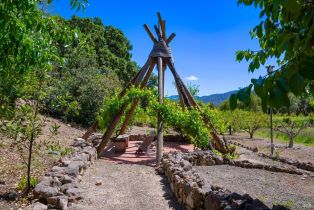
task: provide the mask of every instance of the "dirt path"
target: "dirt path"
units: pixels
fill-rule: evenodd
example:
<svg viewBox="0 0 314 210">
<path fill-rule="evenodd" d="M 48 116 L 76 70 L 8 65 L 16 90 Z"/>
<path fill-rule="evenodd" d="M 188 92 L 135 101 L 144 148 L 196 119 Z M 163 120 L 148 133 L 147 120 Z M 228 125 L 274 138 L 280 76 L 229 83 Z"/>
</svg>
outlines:
<svg viewBox="0 0 314 210">
<path fill-rule="evenodd" d="M 205 180 L 205 184 L 204 188 L 208 188 L 208 186 L 213 185 L 225 188 L 233 192 L 236 192 L 240 194 L 248 194 L 254 198 L 260 199 L 263 202 L 270 207 L 273 205 L 283 205 L 291 209 L 300 210 L 302 209 L 307 210 L 312 210 L 314 207 L 314 177 L 305 177 L 300 175 L 296 175 L 284 173 L 279 173 L 256 169 L 248 169 L 225 165 L 220 165 L 218 166 L 212 166 L 208 167 L 200 166 L 194 167 L 197 171 Z"/>
<path fill-rule="evenodd" d="M 86 173 L 82 178 L 80 186 L 84 191 L 83 195 L 84 199 L 79 203 L 91 210 L 96 210 L 101 209 L 112 210 L 117 209 L 121 210 L 126 209 L 138 210 L 143 209 L 157 210 L 164 209 L 162 210 L 173 209 L 183 209 L 177 202 L 175 198 L 171 193 L 170 189 L 167 185 L 166 178 L 155 174 L 154 168 L 149 166 L 132 164 L 120 164 L 108 162 L 104 160 L 98 160 L 92 167 L 88 169 Z M 96 185 L 97 182 L 101 182 L 101 185 Z"/>
</svg>

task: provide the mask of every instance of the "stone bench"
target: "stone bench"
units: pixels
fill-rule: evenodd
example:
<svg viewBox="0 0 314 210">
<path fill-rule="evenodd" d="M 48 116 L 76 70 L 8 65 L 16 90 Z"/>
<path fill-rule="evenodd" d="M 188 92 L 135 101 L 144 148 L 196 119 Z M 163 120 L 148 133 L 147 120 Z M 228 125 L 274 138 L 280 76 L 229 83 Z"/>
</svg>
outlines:
<svg viewBox="0 0 314 210">
<path fill-rule="evenodd" d="M 128 147 L 129 137 L 128 135 L 120 135 L 113 140 L 114 151 L 118 153 L 125 152 L 127 147 Z"/>
</svg>

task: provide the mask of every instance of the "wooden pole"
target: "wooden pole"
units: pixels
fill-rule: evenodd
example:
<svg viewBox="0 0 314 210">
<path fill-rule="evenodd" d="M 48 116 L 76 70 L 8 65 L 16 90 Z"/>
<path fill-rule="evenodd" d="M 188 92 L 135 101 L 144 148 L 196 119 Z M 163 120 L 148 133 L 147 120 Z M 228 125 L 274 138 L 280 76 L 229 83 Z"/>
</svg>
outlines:
<svg viewBox="0 0 314 210">
<path fill-rule="evenodd" d="M 131 118 L 140 100 L 139 98 L 138 98 L 133 101 L 130 109 L 127 114 L 122 126 L 119 132 L 119 136 L 120 135 L 124 134 Z M 141 89 L 145 88 L 145 87 L 152 72 L 155 66 L 155 63 L 151 63 L 151 65 L 141 85 Z"/>
<path fill-rule="evenodd" d="M 100 144 L 97 149 L 97 153 L 99 157 L 101 153 L 108 143 L 115 129 L 118 124 L 121 117 L 126 109 L 128 105 L 126 102 L 125 104 L 123 104 L 121 108 L 117 114 L 113 117 L 105 133 L 102 138 L 102 140 Z"/>
<path fill-rule="evenodd" d="M 173 40 L 176 35 L 175 33 L 172 33 L 168 38 L 166 42 L 167 45 L 169 45 L 169 43 Z"/>
<path fill-rule="evenodd" d="M 270 116 L 270 136 L 271 140 L 270 138 L 271 142 L 271 154 L 273 157 L 274 153 L 274 149 L 273 136 L 273 122 L 272 117 L 273 111 L 272 107 L 269 108 Z"/>
<path fill-rule="evenodd" d="M 162 76 L 163 80 L 162 85 L 163 89 L 162 87 L 163 91 L 162 94 L 164 98 L 164 87 L 165 77 L 166 63 L 165 59 L 162 59 Z"/>
<path fill-rule="evenodd" d="M 157 43 L 157 41 L 154 36 L 147 24 L 144 24 L 144 28 L 148 34 L 151 40 L 155 43 Z"/>
<path fill-rule="evenodd" d="M 183 111 L 185 111 L 185 107 L 182 94 L 178 87 L 178 84 L 175 82 L 179 97 L 179 101 Z"/>
<path fill-rule="evenodd" d="M 163 20 L 162 25 L 162 37 L 165 42 L 166 42 L 167 39 L 166 34 L 166 22 L 167 21 Z"/>
<path fill-rule="evenodd" d="M 117 114 L 116 115 L 112 117 L 110 124 L 109 124 L 105 133 L 102 137 L 102 140 L 97 149 L 98 156 L 100 155 L 102 151 L 106 146 L 110 139 L 115 129 L 118 124 L 120 119 L 124 113 L 128 105 L 127 103 L 124 103 Z M 142 67 L 141 72 L 139 75 L 139 78 L 134 82 L 141 81 L 148 70 L 149 65 L 150 65 L 151 60 L 149 57 L 149 64 L 148 62 Z"/>
<path fill-rule="evenodd" d="M 90 135 L 96 131 L 99 124 L 98 120 L 96 120 L 92 125 L 86 132 L 82 137 L 83 139 L 87 140 Z"/>
<path fill-rule="evenodd" d="M 188 108 L 192 107 L 192 105 L 186 93 L 185 94 L 184 84 L 181 79 L 179 75 L 177 73 L 173 64 L 173 61 L 169 59 L 168 61 L 167 59 L 167 64 L 174 77 L 176 84 L 178 88 L 178 92 L 181 92 L 183 100 L 185 104 Z"/>
<path fill-rule="evenodd" d="M 215 128 L 208 118 L 202 112 L 200 108 L 187 88 L 176 71 L 172 60 L 170 58 L 167 63 L 169 67 L 169 68 L 172 72 L 178 85 L 178 88 L 182 95 L 185 103 L 188 107 L 188 108 L 193 107 L 200 111 L 202 115 L 202 119 L 204 123 L 211 131 L 211 133 L 215 149 L 216 149 L 224 154 L 228 152 L 229 151 L 227 145 L 224 141 L 219 138 L 217 130 Z"/>
<path fill-rule="evenodd" d="M 159 114 L 158 112 L 157 132 L 157 151 L 156 155 L 157 163 L 157 167 L 159 167 L 161 163 L 161 161 L 163 154 L 163 123 L 160 112 Z M 159 103 L 163 103 L 163 88 L 164 90 L 163 83 L 163 79 L 164 81 L 163 75 L 162 62 L 162 58 L 160 57 L 157 58 L 158 77 L 158 99 Z"/>
</svg>

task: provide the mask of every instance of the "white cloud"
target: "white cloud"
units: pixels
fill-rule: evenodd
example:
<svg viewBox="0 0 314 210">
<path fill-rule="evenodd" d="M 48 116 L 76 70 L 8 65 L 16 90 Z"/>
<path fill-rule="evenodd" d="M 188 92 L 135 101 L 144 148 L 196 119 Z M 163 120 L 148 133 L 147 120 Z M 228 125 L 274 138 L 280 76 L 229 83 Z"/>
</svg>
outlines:
<svg viewBox="0 0 314 210">
<path fill-rule="evenodd" d="M 193 81 L 197 81 L 198 79 L 196 76 L 192 75 L 190 76 L 185 78 L 186 80 Z"/>
</svg>

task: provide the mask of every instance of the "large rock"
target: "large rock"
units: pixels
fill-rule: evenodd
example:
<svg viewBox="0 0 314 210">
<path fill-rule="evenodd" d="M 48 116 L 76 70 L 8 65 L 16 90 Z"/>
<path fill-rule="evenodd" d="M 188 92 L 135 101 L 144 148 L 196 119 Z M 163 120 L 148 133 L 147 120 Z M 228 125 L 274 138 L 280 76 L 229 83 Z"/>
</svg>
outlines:
<svg viewBox="0 0 314 210">
<path fill-rule="evenodd" d="M 68 197 L 64 196 L 54 196 L 56 197 L 51 197 L 47 199 L 47 202 L 49 205 L 50 206 L 58 209 L 65 210 L 67 209 L 68 201 Z"/>
<path fill-rule="evenodd" d="M 66 191 L 71 188 L 78 188 L 78 186 L 76 182 L 71 182 L 73 183 L 68 183 L 61 186 L 60 191 L 61 189 L 61 192 L 66 194 Z"/>
<path fill-rule="evenodd" d="M 56 180 L 50 177 L 46 177 L 37 185 L 36 186 L 33 192 L 34 192 L 35 197 L 45 198 L 46 199 L 49 197 L 56 196 L 59 192 L 58 187 L 56 187 L 60 184 Z"/>
<path fill-rule="evenodd" d="M 71 146 L 74 147 L 85 147 L 90 145 L 82 138 L 76 138 Z"/>
<path fill-rule="evenodd" d="M 56 196 L 59 192 L 58 188 L 56 187 L 52 187 L 44 185 L 39 184 L 35 187 L 34 191 L 34 195 L 37 197 L 43 198 L 47 199 L 49 197 Z"/>
<path fill-rule="evenodd" d="M 60 180 L 62 184 L 66 184 L 70 183 L 75 182 L 75 180 L 69 176 L 67 175 L 65 175 L 61 177 Z"/>
<path fill-rule="evenodd" d="M 86 148 L 85 146 L 81 152 L 89 155 L 89 159 L 88 160 L 93 162 L 97 157 L 97 152 L 95 148 L 93 147 L 87 146 Z"/>
<path fill-rule="evenodd" d="M 82 196 L 83 190 L 79 188 L 71 188 L 67 189 L 65 194 L 69 197 L 69 201 L 72 202 L 74 202 L 82 199 L 83 198 Z"/>
<path fill-rule="evenodd" d="M 79 161 L 75 161 L 71 162 L 66 168 L 65 166 L 65 174 L 66 174 L 70 176 L 75 178 L 76 177 L 80 174 L 80 167 L 83 167 L 84 165 L 85 164 Z"/>
<path fill-rule="evenodd" d="M 81 153 L 77 154 L 73 157 L 70 159 L 73 161 L 84 161 L 82 162 L 87 161 L 89 160 L 89 155 L 85 153 Z"/>
<path fill-rule="evenodd" d="M 59 162 L 60 162 L 62 166 L 68 166 L 71 162 L 68 157 L 64 157 L 60 158 Z"/>
</svg>

